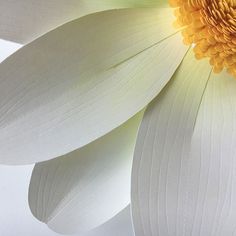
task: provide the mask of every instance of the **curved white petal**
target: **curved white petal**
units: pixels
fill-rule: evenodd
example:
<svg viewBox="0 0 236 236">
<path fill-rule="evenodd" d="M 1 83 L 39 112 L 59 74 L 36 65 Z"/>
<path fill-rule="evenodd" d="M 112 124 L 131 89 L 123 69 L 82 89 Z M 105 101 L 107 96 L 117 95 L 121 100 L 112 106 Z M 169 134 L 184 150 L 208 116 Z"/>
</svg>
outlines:
<svg viewBox="0 0 236 236">
<path fill-rule="evenodd" d="M 182 168 L 187 169 L 187 182 L 184 189 L 185 191 L 179 194 L 179 198 L 182 203 L 181 207 L 185 210 L 179 220 L 180 227 L 178 230 L 179 234 L 185 230 L 185 235 L 202 236 L 210 235 L 215 236 L 221 236 L 236 235 L 236 148 L 236 80 L 225 72 L 218 75 L 212 74 L 205 93 L 203 99 L 199 112 L 191 144 L 191 151 L 188 163 L 183 161 Z M 181 219 L 186 218 L 185 223 Z"/>
<path fill-rule="evenodd" d="M 167 38 L 174 32 L 170 26 L 173 13 L 166 9 L 132 9 L 104 12 L 88 16 L 67 24 L 24 47 L 0 64 L 0 163 L 19 164 L 42 161 L 68 153 L 100 137 L 124 122 L 146 106 L 163 88 L 178 66 L 187 50 L 182 44 L 181 36 L 177 34 Z"/>
<path fill-rule="evenodd" d="M 198 110 L 206 84 L 210 75 L 211 69 L 207 61 L 196 61 L 191 49 L 168 85 L 148 108 L 144 116 L 139 132 L 135 150 L 132 174 L 132 198 L 131 198 L 133 218 L 136 236 L 150 236 L 175 235 L 188 236 L 192 234 L 186 234 L 180 230 L 185 223 L 187 216 L 182 214 L 183 210 L 182 204 L 187 200 L 179 197 L 183 190 L 187 181 L 186 166 L 188 163 L 191 140 Z"/>
<path fill-rule="evenodd" d="M 158 7 L 167 5 L 167 0 L 95 0 L 26 0 L 22 1 L 16 0 L 0 0 L 0 38 L 21 43 L 26 43 L 55 28 L 65 23 L 87 14 L 100 11 L 123 8 L 134 7 Z"/>
<path fill-rule="evenodd" d="M 123 210 L 120 213 L 104 224 L 86 234 L 82 235 L 85 236 L 134 236 L 134 235 L 131 218 L 130 205 Z"/>
<path fill-rule="evenodd" d="M 36 164 L 32 176 L 29 191 L 29 203 L 32 213 L 40 220 L 48 224 L 48 226 L 57 232 L 64 233 L 86 232 L 104 223 L 116 215 L 130 203 L 130 191 L 131 169 L 133 153 L 136 139 L 137 132 L 143 113 L 137 115 L 120 127 L 103 137 L 84 147 L 64 156 L 49 161 Z"/>
</svg>

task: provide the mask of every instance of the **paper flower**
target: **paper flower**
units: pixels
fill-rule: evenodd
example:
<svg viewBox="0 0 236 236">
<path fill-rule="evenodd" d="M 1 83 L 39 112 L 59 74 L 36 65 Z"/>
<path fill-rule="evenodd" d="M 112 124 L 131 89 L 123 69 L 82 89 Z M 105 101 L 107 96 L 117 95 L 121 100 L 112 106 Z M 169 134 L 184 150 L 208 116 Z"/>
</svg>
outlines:
<svg viewBox="0 0 236 236">
<path fill-rule="evenodd" d="M 131 205 L 135 236 L 198 235 L 234 235 L 236 226 L 235 195 L 236 171 L 235 153 L 236 127 L 236 5 L 235 0 L 170 0 L 129 0 L 106 0 L 36 1 L 28 0 L 23 3 L 18 1 L 1 2 L 0 37 L 27 44 L 0 64 L 0 162 L 4 164 L 20 164 L 37 163 L 33 172 L 29 192 L 29 202 L 32 213 L 55 231 L 63 233 L 86 232 L 109 220 L 129 204 L 131 183 Z"/>
</svg>

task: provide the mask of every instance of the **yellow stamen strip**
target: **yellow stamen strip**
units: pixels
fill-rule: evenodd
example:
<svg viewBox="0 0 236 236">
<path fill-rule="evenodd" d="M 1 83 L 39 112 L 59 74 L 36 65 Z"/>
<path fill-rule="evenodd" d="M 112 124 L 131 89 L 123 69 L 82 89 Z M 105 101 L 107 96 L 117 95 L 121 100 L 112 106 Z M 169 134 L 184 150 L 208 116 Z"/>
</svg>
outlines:
<svg viewBox="0 0 236 236">
<path fill-rule="evenodd" d="M 236 78 L 236 0 L 169 0 L 170 5 L 175 8 L 176 22 L 173 24 L 177 27 L 182 28 L 182 34 L 184 39 L 184 43 L 188 45 L 194 44 L 194 51 L 197 59 L 205 58 L 208 57 L 211 65 L 213 66 L 214 72 L 218 73 L 225 69 Z"/>
</svg>

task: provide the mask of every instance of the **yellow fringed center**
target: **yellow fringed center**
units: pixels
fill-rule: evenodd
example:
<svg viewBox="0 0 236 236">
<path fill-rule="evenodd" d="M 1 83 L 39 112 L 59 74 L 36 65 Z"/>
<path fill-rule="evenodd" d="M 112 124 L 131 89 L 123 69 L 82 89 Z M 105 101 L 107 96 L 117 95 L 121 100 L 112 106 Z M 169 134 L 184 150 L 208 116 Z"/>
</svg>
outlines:
<svg viewBox="0 0 236 236">
<path fill-rule="evenodd" d="M 194 51 L 197 59 L 208 58 L 210 59 L 210 63 L 213 67 L 214 72 L 218 73 L 225 69 L 236 78 L 236 0 L 169 0 L 170 5 L 175 8 L 175 15 L 177 19 L 174 25 L 177 27 L 182 29 L 182 34 L 184 38 L 184 43 L 188 45 L 194 45 Z"/>
</svg>

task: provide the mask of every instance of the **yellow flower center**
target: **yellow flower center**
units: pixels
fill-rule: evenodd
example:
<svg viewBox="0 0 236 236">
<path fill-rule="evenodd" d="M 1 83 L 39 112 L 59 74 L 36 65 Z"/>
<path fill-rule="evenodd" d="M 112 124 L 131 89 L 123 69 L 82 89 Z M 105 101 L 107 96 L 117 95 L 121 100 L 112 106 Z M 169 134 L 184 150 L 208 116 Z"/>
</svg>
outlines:
<svg viewBox="0 0 236 236">
<path fill-rule="evenodd" d="M 214 72 L 218 73 L 225 69 L 236 78 L 236 0 L 169 0 L 170 5 L 175 8 L 175 14 L 177 19 L 175 23 L 175 27 L 181 27 L 183 38 L 184 36 L 184 43 L 188 45 L 194 45 L 194 51 L 197 59 L 206 58 L 207 56 L 210 60 L 210 64 L 213 66 Z"/>
</svg>

